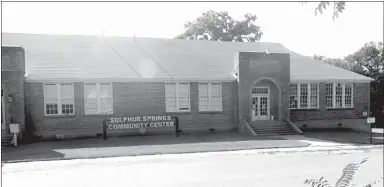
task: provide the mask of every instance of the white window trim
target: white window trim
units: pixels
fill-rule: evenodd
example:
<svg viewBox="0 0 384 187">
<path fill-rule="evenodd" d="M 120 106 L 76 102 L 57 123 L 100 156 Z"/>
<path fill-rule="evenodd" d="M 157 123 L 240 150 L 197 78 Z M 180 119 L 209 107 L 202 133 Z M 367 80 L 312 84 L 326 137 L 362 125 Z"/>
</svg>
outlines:
<svg viewBox="0 0 384 187">
<path fill-rule="evenodd" d="M 87 115 L 110 115 L 114 113 L 114 107 L 113 90 L 113 83 L 108 82 L 94 83 L 88 82 L 90 83 L 84 83 L 83 87 L 84 97 L 83 96 L 84 102 L 84 114 Z M 112 105 L 112 112 L 106 113 L 101 113 L 100 110 L 100 84 L 108 84 L 112 85 L 110 86 Z M 97 112 L 95 113 L 87 113 L 86 106 L 86 94 L 85 85 L 96 84 L 96 90 L 97 108 Z"/>
<path fill-rule="evenodd" d="M 74 116 L 75 114 L 75 99 L 74 94 L 75 90 L 74 83 L 45 83 L 44 86 L 43 90 L 44 102 L 44 116 Z M 73 114 L 62 114 L 61 94 L 61 85 L 64 84 L 69 84 L 73 86 L 72 101 L 73 99 Z M 57 114 L 47 114 L 46 111 L 46 105 L 49 103 L 46 103 L 46 86 L 48 85 L 56 85 L 57 93 L 57 110 L 58 110 Z"/>
<path fill-rule="evenodd" d="M 332 84 L 332 90 L 333 88 L 332 97 L 332 107 L 325 107 L 328 108 L 332 109 L 345 108 L 354 108 L 353 100 L 354 92 L 354 84 L 352 83 L 341 83 L 329 82 L 325 84 Z M 337 84 L 341 84 L 342 86 L 342 107 L 336 107 L 336 86 Z M 345 105 L 345 86 L 346 84 L 350 84 L 351 86 L 351 106 L 347 107 Z"/>
<path fill-rule="evenodd" d="M 222 102 L 223 104 L 222 98 L 223 100 L 222 93 L 222 83 L 220 82 L 198 82 L 198 96 L 199 112 L 221 112 L 222 110 Z M 200 83 L 204 83 L 208 84 L 208 109 L 205 109 L 201 110 L 200 105 L 200 96 L 199 92 L 200 92 L 199 88 L 199 84 L 202 84 Z M 219 84 L 220 86 L 220 108 L 216 109 L 212 107 L 212 89 L 212 84 Z"/>
<path fill-rule="evenodd" d="M 302 83 L 296 82 L 294 83 L 289 83 L 291 84 L 289 85 L 294 84 L 297 86 L 297 107 L 295 108 L 291 108 L 290 106 L 290 109 L 319 109 L 319 90 L 320 90 L 319 83 L 316 83 L 317 87 L 317 107 L 311 107 L 311 84 L 315 84 L 313 83 Z M 307 86 L 307 94 L 308 92 L 307 99 L 307 107 L 303 108 L 300 107 L 301 101 L 300 102 L 301 90 L 301 84 L 306 84 Z M 290 86 L 290 90 L 291 92 L 291 88 Z M 292 96 L 291 93 L 290 96 Z"/>
<path fill-rule="evenodd" d="M 175 111 L 168 111 L 167 109 L 168 107 L 166 105 L 167 104 L 166 99 L 167 97 L 166 92 L 165 90 L 165 109 L 167 113 L 181 113 L 190 112 L 191 110 L 191 96 L 190 91 L 191 91 L 190 87 L 190 83 L 188 82 L 166 82 L 165 85 L 165 89 L 167 89 L 167 84 L 175 84 L 176 90 L 176 107 Z M 180 106 L 179 101 L 180 103 L 179 94 L 180 91 L 179 86 L 181 84 L 188 84 L 188 101 L 189 99 L 188 106 L 188 110 L 180 110 Z"/>
</svg>

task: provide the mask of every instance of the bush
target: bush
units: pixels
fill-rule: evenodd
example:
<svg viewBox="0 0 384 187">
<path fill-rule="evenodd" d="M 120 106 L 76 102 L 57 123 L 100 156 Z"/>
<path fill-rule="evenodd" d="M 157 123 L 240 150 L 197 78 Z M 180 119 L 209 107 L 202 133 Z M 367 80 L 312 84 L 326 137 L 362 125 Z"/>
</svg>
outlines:
<svg viewBox="0 0 384 187">
<path fill-rule="evenodd" d="M 33 143 L 37 142 L 39 139 L 39 137 L 35 135 L 36 128 L 34 122 L 33 118 L 32 117 L 29 113 L 26 114 L 25 123 L 25 129 L 24 129 L 22 141 L 20 143 L 24 144 Z"/>
<path fill-rule="evenodd" d="M 336 182 L 335 187 L 347 187 L 351 186 L 351 183 L 354 178 L 355 173 L 359 170 L 361 165 L 369 160 L 365 157 L 361 162 L 357 163 L 353 163 L 349 164 L 343 169 L 342 174 L 338 181 Z M 313 187 L 332 187 L 328 181 L 324 179 L 324 177 L 319 178 L 321 179 L 308 179 L 304 181 L 304 184 L 307 184 Z M 379 180 L 377 180 L 369 183 L 369 184 L 362 186 L 365 187 L 371 187 L 376 184 L 380 182 L 383 178 L 383 173 L 381 177 Z"/>
</svg>

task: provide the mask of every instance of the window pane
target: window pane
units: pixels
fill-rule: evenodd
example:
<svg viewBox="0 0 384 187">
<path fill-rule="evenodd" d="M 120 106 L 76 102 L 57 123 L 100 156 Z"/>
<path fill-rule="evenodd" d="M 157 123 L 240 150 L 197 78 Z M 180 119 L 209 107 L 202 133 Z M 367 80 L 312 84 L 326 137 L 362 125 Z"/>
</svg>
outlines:
<svg viewBox="0 0 384 187">
<path fill-rule="evenodd" d="M 73 98 L 74 94 L 73 84 L 62 84 L 61 87 L 61 98 L 64 98 L 69 99 Z"/>
<path fill-rule="evenodd" d="M 62 114 L 74 114 L 74 105 L 72 104 L 62 104 Z"/>
<path fill-rule="evenodd" d="M 108 84 L 103 83 L 101 84 L 100 85 L 100 98 L 112 98 L 111 85 L 112 84 L 106 83 Z"/>
<path fill-rule="evenodd" d="M 182 111 L 188 111 L 189 109 L 189 84 L 187 83 L 179 83 L 179 110 Z"/>
<path fill-rule="evenodd" d="M 337 85 L 336 83 L 336 89 L 335 87 L 336 93 L 336 107 L 340 107 L 344 106 L 342 104 L 342 84 L 338 83 Z"/>
<path fill-rule="evenodd" d="M 46 104 L 46 114 L 58 114 L 58 108 L 57 104 Z"/>
<path fill-rule="evenodd" d="M 215 111 L 223 110 L 222 109 L 222 101 L 221 88 L 221 84 L 219 83 L 212 83 L 211 86 L 211 106 L 210 110 Z"/>
<path fill-rule="evenodd" d="M 176 110 L 176 84 L 174 83 L 166 83 L 165 88 L 166 110 L 168 112 L 175 112 Z"/>
<path fill-rule="evenodd" d="M 318 102 L 317 104 L 318 98 L 318 84 L 316 83 L 312 83 L 310 89 L 311 90 L 310 97 L 310 107 L 313 108 L 317 108 L 318 106 Z"/>
<path fill-rule="evenodd" d="M 97 98 L 96 85 L 97 84 L 86 84 L 85 87 L 85 92 L 86 98 Z"/>
<path fill-rule="evenodd" d="M 290 84 L 290 108 L 297 108 L 298 106 L 297 107 L 298 99 L 297 84 Z"/>
<path fill-rule="evenodd" d="M 352 107 L 352 84 L 345 84 L 345 107 Z"/>
<path fill-rule="evenodd" d="M 100 98 L 100 113 L 112 113 L 113 111 L 113 106 L 112 99 L 110 98 Z"/>
<path fill-rule="evenodd" d="M 85 87 L 85 113 L 88 114 L 96 114 L 98 113 L 97 96 L 96 88 L 96 84 L 86 84 Z"/>
<path fill-rule="evenodd" d="M 308 106 L 308 84 L 300 84 L 300 108 L 307 108 Z"/>
<path fill-rule="evenodd" d="M 208 83 L 199 83 L 198 91 L 199 95 L 199 110 L 201 111 L 208 110 Z"/>
<path fill-rule="evenodd" d="M 325 93 L 326 101 L 326 107 L 333 107 L 333 84 L 331 83 L 327 83 L 326 86 L 326 95 Z"/>
<path fill-rule="evenodd" d="M 51 103 L 57 103 L 58 92 L 57 91 L 57 85 L 55 84 L 46 84 L 45 87 L 45 93 L 44 97 L 46 102 Z"/>
<path fill-rule="evenodd" d="M 252 93 L 259 94 L 268 94 L 268 88 L 253 88 L 252 91 Z"/>
</svg>

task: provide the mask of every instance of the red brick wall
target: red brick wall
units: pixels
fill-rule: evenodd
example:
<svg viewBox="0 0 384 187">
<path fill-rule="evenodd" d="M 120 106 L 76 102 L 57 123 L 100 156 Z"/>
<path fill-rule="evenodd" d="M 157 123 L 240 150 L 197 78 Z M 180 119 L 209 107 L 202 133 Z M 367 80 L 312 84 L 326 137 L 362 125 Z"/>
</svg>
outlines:
<svg viewBox="0 0 384 187">
<path fill-rule="evenodd" d="M 236 121 L 235 117 L 236 111 L 236 86 L 235 82 L 226 82 L 222 83 L 223 105 L 223 112 L 210 112 L 200 113 L 198 110 L 198 90 L 197 82 L 190 83 L 191 97 L 191 112 L 182 114 L 176 113 L 165 113 L 165 84 L 160 82 L 158 83 L 123 83 L 117 82 L 113 83 L 114 115 L 94 115 L 90 116 L 84 114 L 84 87 L 82 82 L 75 82 L 75 116 L 61 117 L 44 117 L 44 110 L 43 83 L 27 83 L 27 106 L 37 128 L 37 135 L 53 135 L 58 134 L 83 136 L 84 135 L 89 135 L 93 136 L 97 133 L 102 133 L 102 121 L 111 117 L 137 116 L 150 115 L 170 115 L 179 117 L 180 128 L 183 132 L 202 131 L 208 131 L 209 128 L 214 128 L 218 130 L 230 130 L 236 128 Z M 128 133 L 137 132 L 137 130 L 126 132 Z"/>
<path fill-rule="evenodd" d="M 6 116 L 6 120 L 9 125 L 10 121 L 10 117 L 13 117 L 15 119 L 15 123 L 19 123 L 22 129 L 24 128 L 25 122 L 25 113 L 24 88 L 25 62 L 24 49 L 19 47 L 2 47 L 1 70 L 1 77 L 3 93 L 4 95 L 5 105 L 8 106 L 8 115 Z M 8 95 L 12 95 L 12 103 L 8 103 Z"/>
<path fill-rule="evenodd" d="M 325 87 L 326 83 L 323 82 L 319 84 L 319 109 L 291 109 L 291 119 L 293 122 L 315 120 L 327 120 L 350 119 L 356 119 L 367 118 L 363 116 L 363 112 L 368 112 L 369 100 L 369 83 L 354 83 L 353 88 L 353 104 L 354 108 L 350 109 L 327 109 L 325 103 Z"/>
<path fill-rule="evenodd" d="M 280 97 L 271 100 L 278 102 L 277 112 L 271 111 L 279 114 L 279 116 L 276 116 L 276 120 L 283 120 L 284 118 L 289 116 L 289 93 L 285 91 L 289 91 L 290 69 L 290 59 L 289 54 L 279 54 L 275 53 L 264 56 L 259 53 L 253 52 L 241 52 L 238 56 L 239 60 L 238 71 L 239 76 L 238 78 L 239 90 L 238 88 L 239 102 L 238 104 L 240 120 L 246 120 L 249 124 L 251 120 L 251 89 L 254 85 L 256 80 L 268 80 L 270 85 L 271 91 L 275 90 L 277 93 L 273 94 L 272 92 L 271 96 Z M 251 59 L 256 59 L 255 64 L 251 64 Z M 276 86 L 280 88 L 280 90 L 274 89 Z M 276 81 L 274 83 L 270 81 L 270 80 Z M 275 106 L 271 106 L 273 110 L 274 107 Z M 272 64 L 271 61 L 275 61 Z M 266 78 L 268 79 L 261 79 Z"/>
</svg>

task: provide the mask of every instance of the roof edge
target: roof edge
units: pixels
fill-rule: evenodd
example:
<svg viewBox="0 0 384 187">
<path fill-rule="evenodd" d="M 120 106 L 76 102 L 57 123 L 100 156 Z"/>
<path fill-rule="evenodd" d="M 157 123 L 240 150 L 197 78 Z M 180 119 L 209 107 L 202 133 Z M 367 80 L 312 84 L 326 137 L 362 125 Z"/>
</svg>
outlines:
<svg viewBox="0 0 384 187">
<path fill-rule="evenodd" d="M 141 79 L 137 78 L 28 78 L 27 77 L 26 82 L 33 82 L 50 83 L 57 82 L 55 83 L 66 82 L 199 82 L 210 81 L 229 82 L 233 82 L 237 80 L 234 78 L 229 78 L 209 79 L 196 79 L 198 78 L 190 79 L 173 79 L 165 78 L 161 79 L 157 78 L 145 78 Z"/>
</svg>

